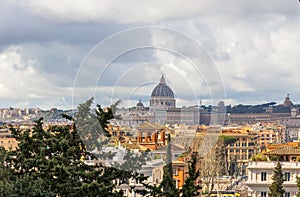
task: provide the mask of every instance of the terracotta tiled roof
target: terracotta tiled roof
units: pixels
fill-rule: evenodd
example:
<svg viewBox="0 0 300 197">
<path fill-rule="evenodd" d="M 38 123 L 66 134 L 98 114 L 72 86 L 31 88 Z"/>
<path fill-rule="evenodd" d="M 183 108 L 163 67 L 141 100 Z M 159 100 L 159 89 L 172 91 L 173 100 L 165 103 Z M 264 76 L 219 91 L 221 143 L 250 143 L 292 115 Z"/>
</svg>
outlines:
<svg viewBox="0 0 300 197">
<path fill-rule="evenodd" d="M 298 147 L 286 145 L 284 146 L 279 148 L 265 153 L 263 154 L 267 155 L 300 155 L 300 148 L 297 146 Z"/>
<path fill-rule="evenodd" d="M 175 144 L 171 144 L 171 150 L 174 151 L 184 151 L 185 150 L 184 147 L 180 146 L 182 145 Z M 165 151 L 166 150 L 166 146 L 162 147 L 157 148 L 157 151 Z"/>
<path fill-rule="evenodd" d="M 137 130 L 157 130 L 165 128 L 164 126 L 156 123 L 152 123 L 146 122 L 137 126 Z"/>
<path fill-rule="evenodd" d="M 286 144 L 268 144 L 266 148 L 267 148 L 267 151 L 271 151 L 276 150 L 285 146 L 298 147 L 298 142 L 289 142 Z"/>
<path fill-rule="evenodd" d="M 286 145 L 284 144 L 268 144 L 266 148 L 268 150 L 266 151 L 271 151 L 276 150 L 283 147 L 284 146 Z"/>
</svg>

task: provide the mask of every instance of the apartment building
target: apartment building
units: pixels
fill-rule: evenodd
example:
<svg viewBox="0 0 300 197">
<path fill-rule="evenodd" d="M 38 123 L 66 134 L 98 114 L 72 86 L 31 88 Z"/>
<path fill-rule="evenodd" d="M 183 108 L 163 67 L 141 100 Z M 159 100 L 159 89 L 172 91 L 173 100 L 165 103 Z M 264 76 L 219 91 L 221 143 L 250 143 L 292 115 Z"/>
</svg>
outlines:
<svg viewBox="0 0 300 197">
<path fill-rule="evenodd" d="M 225 127 L 227 128 L 222 128 L 220 135 L 229 136 L 236 139 L 236 141 L 231 143 L 227 145 L 226 150 L 226 162 L 230 172 L 236 175 L 246 175 L 246 168 L 250 159 L 260 151 L 259 141 L 259 137 L 257 132 L 253 131 L 249 128 L 245 127 L 241 128 L 235 127 L 237 128 L 231 127 Z"/>
<path fill-rule="evenodd" d="M 248 188 L 248 196 L 255 197 L 267 197 L 268 195 L 269 188 L 273 181 L 272 178 L 273 174 L 277 161 L 269 161 L 272 160 L 279 160 L 282 167 L 282 171 L 284 175 L 284 180 L 283 186 L 286 192 L 284 196 L 287 197 L 296 197 L 298 190 L 296 182 L 296 177 L 300 175 L 300 162 L 298 162 L 300 157 L 300 147 L 292 145 L 285 144 L 287 145 L 278 146 L 278 148 L 264 153 L 267 157 L 268 161 L 264 161 L 250 162 L 247 168 L 248 174 L 248 179 L 246 185 Z"/>
</svg>

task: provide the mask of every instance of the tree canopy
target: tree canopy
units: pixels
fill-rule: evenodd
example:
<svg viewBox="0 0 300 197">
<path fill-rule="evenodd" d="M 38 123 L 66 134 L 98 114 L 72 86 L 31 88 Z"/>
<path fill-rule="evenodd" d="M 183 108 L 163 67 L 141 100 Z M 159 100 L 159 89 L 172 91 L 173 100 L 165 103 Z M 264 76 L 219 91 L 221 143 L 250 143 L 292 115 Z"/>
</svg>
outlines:
<svg viewBox="0 0 300 197">
<path fill-rule="evenodd" d="M 23 130 L 14 127 L 10 127 L 13 136 L 18 142 L 18 147 L 14 150 L 6 150 L 0 147 L 0 193 L 4 196 L 122 196 L 123 194 L 119 188 L 116 180 L 125 180 L 134 179 L 137 183 L 142 183 L 148 178 L 137 172 L 146 163 L 147 155 L 147 151 L 137 155 L 128 150 L 124 157 L 125 162 L 113 167 L 109 167 L 104 165 L 103 161 L 108 158 L 112 158 L 115 154 L 103 152 L 103 148 L 108 142 L 111 136 L 107 130 L 107 122 L 114 117 L 113 113 L 115 106 L 103 109 L 98 104 L 94 114 L 91 109 L 92 99 L 90 99 L 79 106 L 74 118 L 64 114 L 64 118 L 70 120 L 70 124 L 59 126 L 51 126 L 46 128 L 43 123 L 43 118 L 36 120 L 33 127 L 29 129 Z M 200 173 L 195 170 L 196 157 L 189 164 L 189 175 L 181 191 L 177 189 L 173 180 L 170 135 L 168 135 L 167 160 L 164 170 L 164 181 L 157 187 L 148 184 L 144 184 L 145 188 L 140 190 L 134 187 L 130 188 L 138 193 L 155 196 L 178 196 L 180 192 L 185 196 L 192 194 L 196 195 L 199 188 L 195 182 Z M 95 161 L 94 165 L 89 165 L 85 162 L 87 159 Z"/>
</svg>

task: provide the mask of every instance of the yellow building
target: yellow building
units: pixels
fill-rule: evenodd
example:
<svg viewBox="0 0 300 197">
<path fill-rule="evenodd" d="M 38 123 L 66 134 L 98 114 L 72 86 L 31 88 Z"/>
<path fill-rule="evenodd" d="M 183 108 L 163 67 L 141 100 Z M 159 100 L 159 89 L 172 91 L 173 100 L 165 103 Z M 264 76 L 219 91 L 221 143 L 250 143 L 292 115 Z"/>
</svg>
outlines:
<svg viewBox="0 0 300 197">
<path fill-rule="evenodd" d="M 4 147 L 7 150 L 15 150 L 17 148 L 18 144 L 15 138 L 12 137 L 11 132 L 7 129 L 0 129 L 0 146 Z"/>
<path fill-rule="evenodd" d="M 225 127 L 227 128 L 223 128 L 220 135 L 228 136 L 232 137 L 236 139 L 236 141 L 231 143 L 227 145 L 226 150 L 226 160 L 227 166 L 229 170 L 230 171 L 236 175 L 246 175 L 246 168 L 252 156 L 256 155 L 259 151 L 260 150 L 259 141 L 259 137 L 257 132 L 252 130 L 250 127 L 241 127 L 243 128 L 235 127 Z"/>
</svg>

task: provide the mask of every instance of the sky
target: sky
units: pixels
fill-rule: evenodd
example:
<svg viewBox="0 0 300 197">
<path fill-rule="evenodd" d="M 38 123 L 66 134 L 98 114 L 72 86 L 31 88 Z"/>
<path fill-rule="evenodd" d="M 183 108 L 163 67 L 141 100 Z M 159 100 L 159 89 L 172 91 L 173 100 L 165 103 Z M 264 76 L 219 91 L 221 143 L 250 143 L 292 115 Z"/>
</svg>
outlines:
<svg viewBox="0 0 300 197">
<path fill-rule="evenodd" d="M 295 0 L 275 0 L 271 1 L 259 0 L 246 1 L 196 0 L 185 1 L 173 0 L 157 1 L 123 0 L 66 0 L 62 1 L 56 0 L 45 1 L 35 0 L 0 0 L 0 107 L 38 107 L 43 109 L 56 108 L 69 109 L 94 96 L 95 102 L 104 106 L 109 105 L 120 99 L 125 107 L 135 105 L 139 99 L 148 107 L 152 89 L 156 86 L 163 73 L 167 83 L 173 90 L 176 97 L 178 106 L 187 106 L 201 104 L 215 104 L 222 100 L 227 104 L 258 104 L 274 101 L 281 104 L 288 93 L 294 103 L 300 103 L 300 3 Z"/>
</svg>

